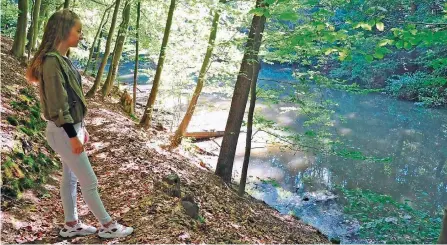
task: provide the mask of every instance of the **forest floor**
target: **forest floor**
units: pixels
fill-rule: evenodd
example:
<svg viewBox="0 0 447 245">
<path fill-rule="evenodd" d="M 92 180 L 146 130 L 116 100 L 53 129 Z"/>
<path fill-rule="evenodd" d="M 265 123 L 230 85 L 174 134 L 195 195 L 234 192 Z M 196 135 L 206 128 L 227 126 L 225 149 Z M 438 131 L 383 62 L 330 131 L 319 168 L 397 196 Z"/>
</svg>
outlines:
<svg viewBox="0 0 447 245">
<path fill-rule="evenodd" d="M 327 238 L 314 228 L 305 224 L 291 216 L 281 214 L 263 202 L 249 196 L 239 197 L 232 187 L 228 186 L 197 158 L 175 152 L 165 150 L 160 146 L 168 142 L 169 133 L 161 127 L 147 131 L 140 128 L 135 121 L 123 112 L 116 97 L 105 101 L 95 98 L 88 100 L 89 112 L 86 121 L 87 129 L 92 137 L 86 148 L 99 182 L 99 191 L 105 205 L 111 216 L 124 224 L 135 228 L 134 234 L 125 238 L 106 240 L 100 239 L 95 235 L 65 239 L 58 236 L 59 229 L 63 226 L 63 212 L 59 194 L 59 185 L 61 178 L 61 171 L 58 166 L 39 187 L 24 188 L 18 199 L 2 194 L 1 217 L 2 222 L 1 237 L 2 243 L 86 243 L 90 244 L 109 243 L 262 243 L 328 243 Z M 24 79 L 25 67 L 9 54 L 13 40 L 1 37 L 1 69 L 2 121 L 1 125 L 2 143 L 2 180 L 5 160 L 9 157 L 13 159 L 17 145 L 26 147 L 25 156 L 42 153 L 60 166 L 58 158 L 46 145 L 42 130 L 31 137 L 19 132 L 20 125 L 4 118 L 29 113 L 17 111 L 13 102 L 24 98 L 19 92 L 31 87 L 37 102 L 38 87 L 31 85 Z M 180 177 L 182 196 L 191 196 L 200 208 L 199 212 L 200 218 L 195 220 L 186 214 L 181 204 L 181 198 L 173 197 L 167 194 L 162 183 L 165 176 L 174 172 Z M 86 223 L 97 225 L 96 220 L 82 200 L 81 194 L 78 187 L 78 212 L 82 221 Z M 24 161 L 17 160 L 19 169 L 12 173 L 17 178 L 23 178 L 29 170 Z M 91 84 L 92 78 L 83 77 L 84 90 Z"/>
</svg>

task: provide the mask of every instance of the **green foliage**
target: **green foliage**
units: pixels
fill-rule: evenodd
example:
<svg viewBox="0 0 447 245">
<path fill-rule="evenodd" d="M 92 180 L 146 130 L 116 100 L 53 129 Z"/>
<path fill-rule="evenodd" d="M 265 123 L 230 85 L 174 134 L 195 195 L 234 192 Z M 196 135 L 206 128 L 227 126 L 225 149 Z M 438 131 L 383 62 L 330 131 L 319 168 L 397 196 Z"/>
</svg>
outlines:
<svg viewBox="0 0 447 245">
<path fill-rule="evenodd" d="M 25 156 L 24 161 L 23 161 L 25 165 L 31 167 L 31 169 L 35 172 L 40 172 L 40 169 L 38 163 L 36 163 L 35 158 L 36 160 L 36 156 L 32 154 L 28 156 Z"/>
<path fill-rule="evenodd" d="M 56 168 L 60 167 L 52 161 L 48 156 L 41 152 L 36 155 L 32 153 L 25 156 L 22 152 L 15 152 L 14 155 L 7 157 L 5 162 L 2 163 L 2 191 L 11 197 L 18 198 L 23 190 L 33 188 L 39 187 L 39 185 L 46 183 L 48 174 Z"/>
<path fill-rule="evenodd" d="M 23 150 L 20 141 L 16 142 L 11 152 L 5 154 L 7 159 L 2 163 L 2 193 L 13 198 L 20 198 L 22 190 L 32 188 L 40 188 L 40 185 L 46 183 L 48 174 L 59 167 L 57 163 L 52 161 L 47 155 L 51 150 L 43 138 L 43 134 L 46 124 L 40 115 L 40 105 L 35 94 L 34 88 L 30 87 L 24 87 L 19 89 L 15 100 L 11 101 L 11 105 L 13 109 L 19 113 L 7 117 L 6 120 L 13 125 L 17 126 L 17 136 L 28 141 L 44 145 L 47 150 L 40 148 L 38 153 L 34 153 L 35 148 L 26 152 L 26 156 Z"/>
<path fill-rule="evenodd" d="M 19 130 L 26 134 L 27 135 L 31 137 L 34 136 L 34 132 L 26 127 L 22 126 L 19 126 Z"/>
<path fill-rule="evenodd" d="M 139 118 L 137 118 L 134 114 L 130 114 L 130 117 L 133 121 L 138 122 L 139 122 Z"/>
<path fill-rule="evenodd" d="M 17 197 L 20 193 L 20 189 L 19 180 L 20 179 L 24 177 L 24 175 L 21 169 L 15 161 L 9 157 L 6 157 L 5 161 L 1 163 L 3 164 L 1 165 L 2 173 L 2 192 L 9 196 L 13 197 Z"/>
<path fill-rule="evenodd" d="M 384 158 L 373 157 L 369 156 L 365 156 L 362 152 L 358 151 L 351 150 L 345 149 L 342 149 L 338 150 L 334 150 L 335 155 L 345 158 L 357 160 L 366 160 L 374 162 L 381 162 L 388 163 L 392 161 L 392 159 L 388 157 Z"/>
<path fill-rule="evenodd" d="M 13 37 L 16 30 L 16 25 L 18 13 L 18 8 L 16 3 L 12 0 L 2 0 L 1 3 L 1 22 L 0 20 L 1 25 L 0 29 L 2 35 L 7 35 L 5 36 Z"/>
<path fill-rule="evenodd" d="M 299 18 L 297 14 L 298 13 L 296 13 L 292 11 L 287 11 L 289 12 L 284 12 L 280 14 L 278 18 L 281 20 L 286 21 L 297 21 Z"/>
<path fill-rule="evenodd" d="M 410 2 L 401 5 L 391 1 L 384 1 L 380 0 L 371 2 L 357 1 L 320 1 L 319 6 L 315 8 L 307 2 L 294 2 L 284 1 L 273 6 L 270 10 L 272 17 L 278 21 L 271 23 L 266 35 L 266 47 L 268 51 L 263 57 L 269 61 L 276 62 L 295 62 L 299 63 L 308 70 L 321 71 L 323 67 L 329 71 L 321 74 L 332 78 L 346 80 L 350 84 L 357 84 L 362 88 L 384 88 L 387 80 L 401 69 L 402 61 L 400 57 L 408 51 L 413 51 L 417 48 L 423 48 L 441 46 L 445 47 L 445 40 L 447 40 L 447 32 L 443 25 L 430 25 L 408 24 L 408 22 L 445 22 L 445 13 L 437 13 L 429 10 L 435 7 L 432 1 L 421 0 L 416 3 L 413 10 Z M 445 73 L 447 61 L 444 54 L 433 55 L 422 64 L 435 74 Z M 427 105 L 438 105 L 443 103 L 443 95 L 436 95 L 434 86 L 430 86 L 433 90 L 424 90 L 421 97 Z M 421 58 L 432 50 L 423 50 L 419 49 Z M 338 84 L 334 79 L 325 86 Z M 288 21 L 292 20 L 300 24 L 294 26 Z M 309 20 L 303 17 L 311 11 Z M 342 89 L 351 89 L 351 87 L 338 86 Z M 416 61 L 407 60 L 411 63 Z"/>
<path fill-rule="evenodd" d="M 42 153 L 40 151 L 37 157 L 37 163 L 42 166 L 47 165 L 53 164 L 52 163 L 51 159 L 50 159 L 44 154 Z"/>
<path fill-rule="evenodd" d="M 2 190 L 2 194 L 8 196 L 12 198 L 16 198 L 20 197 L 21 193 L 20 187 L 19 184 L 19 180 L 15 179 L 6 184 L 2 185 L 1 190 Z"/>
<path fill-rule="evenodd" d="M 390 94 L 399 98 L 408 100 L 413 101 L 422 102 L 428 106 L 441 106 L 447 104 L 447 89 L 441 89 L 442 87 L 447 88 L 447 82 L 446 78 L 436 76 L 421 72 L 417 72 L 409 75 L 409 73 L 389 79 L 387 82 L 388 84 L 386 88 Z"/>
<path fill-rule="evenodd" d="M 253 14 L 257 16 L 264 16 L 269 17 L 270 15 L 268 8 L 260 7 L 258 8 L 256 8 L 249 11 L 249 14 Z"/>
<path fill-rule="evenodd" d="M 45 128 L 46 124 L 44 120 L 40 116 L 40 104 L 36 101 L 34 93 L 30 88 L 23 88 L 19 91 L 20 93 L 18 101 L 12 101 L 11 104 L 14 110 L 17 110 L 22 112 L 31 113 L 27 116 L 14 120 L 7 118 L 8 122 L 9 122 L 13 125 L 14 122 L 16 126 L 20 123 L 19 130 L 29 136 L 33 136 L 40 132 Z"/>
<path fill-rule="evenodd" d="M 28 97 L 30 99 L 36 99 L 35 94 L 33 88 L 29 87 L 24 87 L 19 90 L 19 93 L 24 95 Z"/>
<path fill-rule="evenodd" d="M 4 174 L 5 178 L 12 178 L 13 176 L 13 174 L 11 169 L 14 165 L 15 163 L 9 158 L 7 158 L 6 161 L 3 162 L 1 166 L 2 166 L 2 173 Z"/>
<path fill-rule="evenodd" d="M 23 152 L 15 152 L 15 156 L 19 159 L 23 160 L 25 156 Z"/>
<path fill-rule="evenodd" d="M 420 56 L 417 60 L 417 64 L 425 68 L 426 70 L 431 71 L 433 75 L 443 77 L 447 77 L 447 58 L 445 58 L 445 57 L 447 53 L 447 46 L 438 46 L 427 50 L 424 50 L 423 55 Z"/>
<path fill-rule="evenodd" d="M 280 187 L 280 186 L 277 180 L 269 177 L 270 178 L 264 179 L 260 179 L 263 184 L 267 184 L 271 185 L 276 188 L 276 187 Z"/>
<path fill-rule="evenodd" d="M 25 126 L 26 126 L 35 133 L 42 131 L 45 127 L 46 125 L 45 121 L 41 119 L 40 114 L 40 109 L 36 106 L 34 106 L 30 108 L 31 115 L 28 121 L 26 121 Z"/>
<path fill-rule="evenodd" d="M 24 111 L 25 110 L 29 107 L 27 103 L 20 100 L 18 101 L 12 101 L 11 104 L 14 110 Z"/>
<path fill-rule="evenodd" d="M 27 178 L 23 178 L 19 180 L 19 185 L 22 190 L 33 188 L 35 185 L 33 180 Z"/>
<path fill-rule="evenodd" d="M 7 120 L 11 125 L 16 126 L 18 125 L 18 123 L 17 119 L 13 116 L 7 116 Z"/>
<path fill-rule="evenodd" d="M 200 224 L 204 224 L 206 221 L 206 220 L 203 216 L 199 215 L 198 218 L 198 220 Z"/>
<path fill-rule="evenodd" d="M 440 231 L 442 215 L 441 212 L 431 216 L 428 212 L 417 210 L 409 205 L 408 202 L 402 203 L 393 200 L 390 196 L 378 194 L 368 190 L 356 189 L 346 189 L 337 185 L 337 189 L 340 190 L 346 203 L 344 211 L 351 215 L 359 221 L 361 225 L 360 232 L 360 237 L 368 239 L 372 239 L 376 241 L 384 241 L 387 243 L 432 243 L 436 241 Z"/>
</svg>

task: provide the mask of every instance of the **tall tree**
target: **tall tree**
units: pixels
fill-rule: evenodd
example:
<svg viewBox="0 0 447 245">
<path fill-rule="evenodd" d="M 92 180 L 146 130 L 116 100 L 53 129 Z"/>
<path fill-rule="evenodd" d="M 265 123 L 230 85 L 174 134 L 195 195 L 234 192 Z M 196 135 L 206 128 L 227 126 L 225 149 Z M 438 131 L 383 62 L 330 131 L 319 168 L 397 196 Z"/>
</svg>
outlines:
<svg viewBox="0 0 447 245">
<path fill-rule="evenodd" d="M 127 1 L 123 10 L 122 17 L 122 21 L 120 25 L 116 42 L 113 54 L 112 62 L 109 69 L 107 78 L 102 88 L 102 97 L 104 98 L 109 95 L 111 89 L 114 81 L 117 75 L 120 60 L 124 44 L 127 34 L 128 27 L 130 16 L 130 8 L 131 4 Z"/>
<path fill-rule="evenodd" d="M 45 24 L 44 24 L 48 16 L 48 13 L 49 7 L 51 4 L 50 0 L 42 0 L 40 8 L 39 16 L 38 27 L 38 34 L 40 29 L 41 30 L 42 30 L 42 26 L 45 26 Z"/>
<path fill-rule="evenodd" d="M 187 110 L 183 118 L 181 123 L 176 131 L 174 136 L 171 141 L 171 147 L 177 147 L 181 143 L 183 136 L 186 131 L 189 124 L 194 113 L 196 105 L 203 87 L 207 70 L 209 66 L 211 57 L 213 50 L 220 16 L 220 12 L 216 9 L 215 11 L 209 38 L 207 50 L 205 56 L 199 75 L 196 87 L 190 102 Z M 227 0 L 220 0 L 219 3 L 225 3 Z"/>
<path fill-rule="evenodd" d="M 141 2 L 140 0 L 139 0 L 137 4 L 137 14 L 136 33 L 136 42 L 135 65 L 134 75 L 133 90 L 133 98 L 131 110 L 131 114 L 135 114 L 136 101 L 137 83 L 138 76 L 139 56 L 139 40 L 140 22 Z"/>
<path fill-rule="evenodd" d="M 176 0 L 171 0 L 167 19 L 166 26 L 165 25 L 164 35 L 161 48 L 157 65 L 156 73 L 154 79 L 150 95 L 147 102 L 146 108 L 140 123 L 145 129 L 149 128 L 151 123 L 152 117 L 153 106 L 154 106 L 160 83 L 161 74 L 163 69 L 163 66 L 165 58 L 165 52 L 169 37 L 170 31 L 171 26 L 176 3 Z"/>
<path fill-rule="evenodd" d="M 70 0 L 65 0 L 64 3 L 64 9 L 68 9 L 70 5 Z"/>
<path fill-rule="evenodd" d="M 109 11 L 114 5 L 113 3 L 112 5 L 105 9 L 105 10 L 102 16 L 100 25 L 99 26 L 93 42 L 90 49 L 89 56 L 84 72 L 84 74 L 87 74 L 89 67 L 90 69 L 90 63 L 94 52 L 96 41 L 97 43 L 98 37 L 101 38 L 100 36 L 102 32 L 104 27 L 108 21 L 110 13 L 110 11 Z M 107 13 L 107 18 L 106 16 Z M 99 53 L 99 48 L 98 51 Z"/>
<path fill-rule="evenodd" d="M 225 182 L 231 182 L 233 164 L 238 140 L 247 102 L 252 80 L 252 75 L 258 59 L 258 54 L 262 38 L 262 34 L 264 30 L 266 19 L 265 15 L 254 15 L 248 37 L 242 62 L 236 83 L 232 99 L 231 106 L 220 151 L 216 168 L 216 175 L 220 176 Z M 263 8 L 267 6 L 261 6 L 262 0 L 256 0 L 256 8 Z"/>
<path fill-rule="evenodd" d="M 256 94 L 257 80 L 260 68 L 259 60 L 257 60 L 255 66 L 252 76 L 252 79 L 250 91 L 250 103 L 247 121 L 247 126 L 246 145 L 241 176 L 239 187 L 239 191 L 238 192 L 240 196 L 244 196 L 247 177 L 249 162 L 251 151 L 252 134 L 253 126 L 253 121 L 254 111 L 256 103 Z"/>
<path fill-rule="evenodd" d="M 19 0 L 18 2 L 18 6 L 19 12 L 17 22 L 17 26 L 15 34 L 14 39 L 12 50 L 13 55 L 21 59 L 24 55 L 26 39 L 27 16 L 28 12 L 28 0 Z"/>
<path fill-rule="evenodd" d="M 37 40 L 38 28 L 39 17 L 41 4 L 41 0 L 34 0 L 33 10 L 32 15 L 32 20 L 28 33 L 28 43 L 27 47 L 28 51 L 28 59 L 29 61 L 31 51 L 35 49 L 36 41 Z"/>
<path fill-rule="evenodd" d="M 95 78 L 94 84 L 91 89 L 87 92 L 86 97 L 89 98 L 93 97 L 97 89 L 100 84 L 103 73 L 109 57 L 111 44 L 112 43 L 113 35 L 115 28 L 120 4 L 121 0 L 116 0 L 115 7 L 112 19 L 111 27 L 110 27 L 106 44 L 105 50 L 101 64 L 97 74 Z"/>
<path fill-rule="evenodd" d="M 94 65 L 93 63 L 93 68 L 100 66 L 101 62 L 100 58 L 101 50 L 101 45 L 102 39 L 106 36 L 105 31 L 106 30 L 101 30 L 101 31 L 98 43 L 97 44 L 95 57 L 93 59 L 95 63 Z"/>
</svg>

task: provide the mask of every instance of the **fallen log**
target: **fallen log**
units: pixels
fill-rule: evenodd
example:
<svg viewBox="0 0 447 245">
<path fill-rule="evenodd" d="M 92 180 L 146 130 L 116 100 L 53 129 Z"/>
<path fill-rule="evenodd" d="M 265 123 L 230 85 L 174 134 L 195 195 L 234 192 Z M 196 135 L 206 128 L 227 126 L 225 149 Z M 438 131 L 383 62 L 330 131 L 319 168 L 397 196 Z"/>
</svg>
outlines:
<svg viewBox="0 0 447 245">
<path fill-rule="evenodd" d="M 197 139 L 207 139 L 216 137 L 220 137 L 224 136 L 225 131 L 215 131 L 213 132 L 186 132 L 184 135 L 184 137 L 189 137 Z"/>
<path fill-rule="evenodd" d="M 214 156 L 218 156 L 218 155 L 212 152 L 207 151 L 195 145 L 194 146 L 194 147 L 197 152 L 198 153 L 203 155 Z"/>
</svg>

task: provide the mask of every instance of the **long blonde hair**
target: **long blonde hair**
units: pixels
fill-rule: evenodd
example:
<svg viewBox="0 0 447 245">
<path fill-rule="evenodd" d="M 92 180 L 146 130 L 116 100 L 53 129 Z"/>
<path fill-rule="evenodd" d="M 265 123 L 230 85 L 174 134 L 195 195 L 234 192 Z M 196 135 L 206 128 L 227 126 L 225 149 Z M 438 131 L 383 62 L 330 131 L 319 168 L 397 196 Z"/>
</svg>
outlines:
<svg viewBox="0 0 447 245">
<path fill-rule="evenodd" d="M 72 28 L 79 19 L 78 15 L 72 11 L 68 9 L 64 9 L 54 13 L 49 19 L 46 25 L 43 36 L 42 41 L 38 49 L 30 63 L 27 69 L 26 76 L 27 80 L 33 82 L 37 82 L 41 74 L 41 67 L 46 53 L 56 50 L 61 41 L 67 40 Z"/>
</svg>

